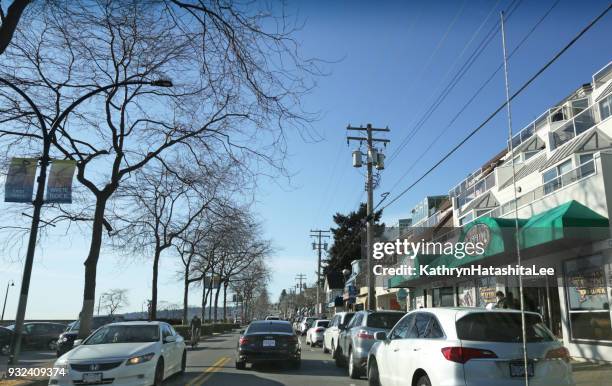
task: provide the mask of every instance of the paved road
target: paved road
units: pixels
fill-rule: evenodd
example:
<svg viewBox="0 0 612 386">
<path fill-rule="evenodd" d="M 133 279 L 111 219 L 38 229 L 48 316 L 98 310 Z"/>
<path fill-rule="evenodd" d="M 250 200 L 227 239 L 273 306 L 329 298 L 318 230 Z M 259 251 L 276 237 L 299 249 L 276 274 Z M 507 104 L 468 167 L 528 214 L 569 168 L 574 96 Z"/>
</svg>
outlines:
<svg viewBox="0 0 612 386">
<path fill-rule="evenodd" d="M 346 374 L 346 370 L 337 368 L 329 354 L 323 354 L 321 348 L 312 349 L 302 341 L 302 369 L 296 370 L 275 364 L 269 366 L 236 370 L 234 366 L 234 352 L 238 337 L 237 333 L 229 334 L 217 335 L 202 341 L 197 349 L 188 351 L 187 369 L 184 375 L 172 377 L 165 382 L 169 386 L 221 385 L 226 386 L 320 386 L 324 385 L 361 386 L 368 384 L 365 378 L 358 380 L 352 380 Z"/>
</svg>

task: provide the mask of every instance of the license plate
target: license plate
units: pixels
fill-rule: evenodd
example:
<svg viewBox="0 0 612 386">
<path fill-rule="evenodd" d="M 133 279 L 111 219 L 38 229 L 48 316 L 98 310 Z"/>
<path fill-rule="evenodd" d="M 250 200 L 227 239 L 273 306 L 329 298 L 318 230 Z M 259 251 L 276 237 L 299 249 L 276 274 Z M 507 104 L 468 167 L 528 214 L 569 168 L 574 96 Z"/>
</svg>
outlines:
<svg viewBox="0 0 612 386">
<path fill-rule="evenodd" d="M 263 347 L 275 347 L 276 344 L 275 340 L 263 340 Z"/>
<path fill-rule="evenodd" d="M 525 368 L 523 362 L 511 362 L 510 365 L 510 373 L 511 377 L 524 377 L 525 375 L 525 371 L 524 373 Z M 534 366 L 533 362 L 528 362 L 527 364 L 528 376 L 533 378 L 534 374 Z"/>
<path fill-rule="evenodd" d="M 97 383 L 101 382 L 103 378 L 102 375 L 104 374 L 100 373 L 86 373 L 84 374 L 83 375 L 83 383 Z"/>
</svg>

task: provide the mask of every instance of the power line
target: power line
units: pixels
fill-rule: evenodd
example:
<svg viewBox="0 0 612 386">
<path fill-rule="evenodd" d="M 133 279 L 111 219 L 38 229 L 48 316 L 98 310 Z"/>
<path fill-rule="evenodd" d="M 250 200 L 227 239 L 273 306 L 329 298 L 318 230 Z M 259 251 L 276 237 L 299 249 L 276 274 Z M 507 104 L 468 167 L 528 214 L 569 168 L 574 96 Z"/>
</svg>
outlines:
<svg viewBox="0 0 612 386">
<path fill-rule="evenodd" d="M 500 63 L 498 67 L 495 70 L 462 107 L 453 117 L 447 125 L 428 146 L 415 160 L 402 176 L 396 180 L 396 182 L 389 191 L 393 191 L 415 166 L 418 162 L 448 130 L 475 99 L 494 78 L 503 67 L 503 63 Z M 560 2 L 560 0 L 556 0 L 552 5 L 534 25 L 530 30 L 510 53 L 507 58 L 511 58 L 529 38 L 537 28 L 548 16 L 552 11 Z M 380 201 L 378 205 L 381 205 L 384 199 Z"/>
<path fill-rule="evenodd" d="M 453 154 L 464 144 L 494 118 L 499 112 L 505 108 L 508 102 L 504 102 L 479 125 L 474 129 L 445 155 L 416 180 L 394 198 L 386 205 L 381 209 L 385 209 L 397 201 L 401 197 L 426 177 L 441 164 Z M 605 16 L 612 6 L 611 3 L 606 9 L 595 18 L 585 27 L 568 43 L 559 51 L 542 67 L 517 90 L 508 100 L 511 101 L 520 94 L 536 79 L 570 48 L 588 31 Z"/>
<path fill-rule="evenodd" d="M 470 55 L 450 81 L 432 103 L 413 127 L 402 140 L 399 145 L 394 151 L 389 158 L 388 165 L 395 160 L 399 154 L 433 114 L 463 77 L 468 71 L 492 40 L 499 27 L 498 21 L 485 35 L 476 48 Z M 482 29 L 492 15 L 499 1 L 491 9 L 489 13 L 466 44 L 454 63 L 444 77 L 445 78 L 449 75 L 452 69 L 455 65 L 458 59 L 462 57 L 466 50 Z M 508 8 L 508 19 L 518 7 L 521 1 L 514 0 Z"/>
</svg>

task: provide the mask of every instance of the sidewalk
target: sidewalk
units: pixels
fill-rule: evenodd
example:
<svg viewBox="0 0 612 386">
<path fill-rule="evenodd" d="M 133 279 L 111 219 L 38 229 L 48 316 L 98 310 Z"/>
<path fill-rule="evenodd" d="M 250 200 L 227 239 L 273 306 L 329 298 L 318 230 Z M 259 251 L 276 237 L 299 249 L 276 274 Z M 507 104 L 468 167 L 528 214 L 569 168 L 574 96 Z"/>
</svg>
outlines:
<svg viewBox="0 0 612 386">
<path fill-rule="evenodd" d="M 599 364 L 584 362 L 576 362 L 572 364 L 574 378 L 577 386 L 600 386 L 609 385 L 612 379 L 612 364 Z"/>
</svg>

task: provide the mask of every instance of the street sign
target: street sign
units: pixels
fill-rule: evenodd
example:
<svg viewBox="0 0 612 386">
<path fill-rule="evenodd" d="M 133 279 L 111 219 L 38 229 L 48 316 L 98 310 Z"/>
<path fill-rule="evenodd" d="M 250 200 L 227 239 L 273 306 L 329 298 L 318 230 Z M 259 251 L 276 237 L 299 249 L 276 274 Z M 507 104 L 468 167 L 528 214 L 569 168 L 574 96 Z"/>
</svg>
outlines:
<svg viewBox="0 0 612 386">
<path fill-rule="evenodd" d="M 72 185 L 73 177 L 76 165 L 76 162 L 71 160 L 54 160 L 51 167 L 47 189 L 46 202 L 51 203 L 72 203 Z"/>
<path fill-rule="evenodd" d="M 9 169 L 5 185 L 5 202 L 31 203 L 32 199 L 34 183 L 37 166 L 37 160 L 29 158 L 12 158 L 10 162 Z"/>
</svg>

